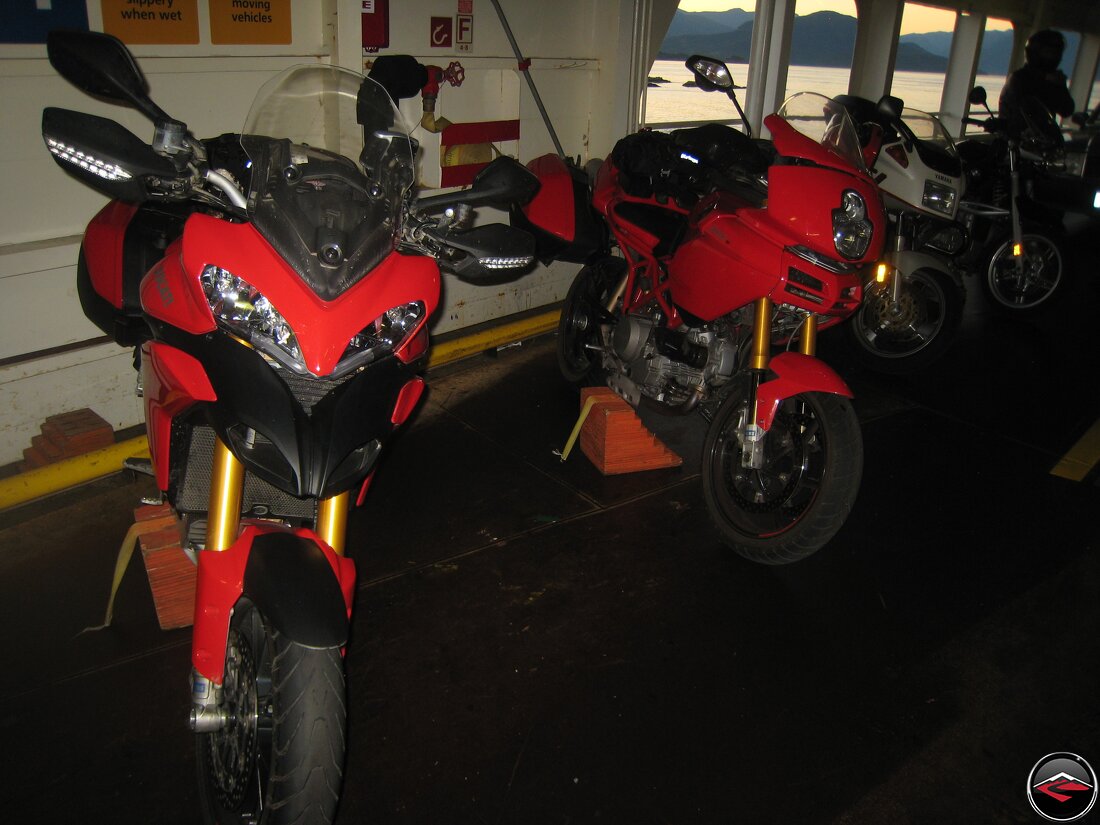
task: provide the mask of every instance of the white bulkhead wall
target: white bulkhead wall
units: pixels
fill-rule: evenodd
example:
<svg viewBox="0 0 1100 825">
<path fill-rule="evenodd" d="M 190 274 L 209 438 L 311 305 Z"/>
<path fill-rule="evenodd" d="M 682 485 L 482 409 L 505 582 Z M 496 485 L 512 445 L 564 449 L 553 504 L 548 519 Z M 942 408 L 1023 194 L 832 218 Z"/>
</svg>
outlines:
<svg viewBox="0 0 1100 825">
<path fill-rule="evenodd" d="M 116 119 L 143 139 L 151 139 L 152 126 L 133 110 L 93 100 L 63 81 L 47 63 L 44 45 L 0 44 L 0 146 L 0 182 L 0 410 L 0 464 L 18 460 L 46 416 L 88 406 L 119 429 L 142 421 L 130 352 L 109 342 L 87 344 L 102 335 L 81 313 L 75 289 L 75 262 L 84 226 L 106 200 L 62 173 L 45 150 L 40 137 L 41 108 L 49 104 Z M 672 0 L 558 0 L 553 3 L 500 0 L 521 50 L 531 59 L 531 71 L 566 153 L 583 161 L 606 155 L 617 138 L 636 127 L 646 71 L 677 4 Z M 239 130 L 258 86 L 288 66 L 309 61 L 331 62 L 361 71 L 361 0 L 292 0 L 292 44 L 276 46 L 217 46 L 210 43 L 207 1 L 198 0 L 200 44 L 184 46 L 132 45 L 157 104 L 203 137 Z M 520 141 L 500 147 L 524 162 L 553 149 L 490 0 L 473 0 L 473 37 L 467 48 L 431 46 L 431 17 L 455 17 L 459 0 L 390 0 L 390 45 L 381 53 L 404 53 L 443 67 L 458 59 L 467 74 L 462 87 L 442 87 L 436 113 L 456 123 L 519 118 Z M 574 265 L 541 266 L 512 285 L 474 288 L 448 275 L 444 281 L 444 305 L 432 323 L 435 333 L 458 329 L 498 317 L 560 301 L 576 269 Z M 420 128 L 415 133 L 425 147 L 422 164 L 438 164 L 437 142 Z M 99 1 L 88 0 L 90 28 L 103 30 Z M 420 119 L 419 97 L 401 107 L 412 120 Z"/>
</svg>

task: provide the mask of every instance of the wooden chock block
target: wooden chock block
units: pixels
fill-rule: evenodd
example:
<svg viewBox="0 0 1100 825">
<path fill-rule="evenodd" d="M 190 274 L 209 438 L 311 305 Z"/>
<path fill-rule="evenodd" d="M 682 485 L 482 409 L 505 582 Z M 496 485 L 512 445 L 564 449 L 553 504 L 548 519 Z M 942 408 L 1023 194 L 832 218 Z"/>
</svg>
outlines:
<svg viewBox="0 0 1100 825">
<path fill-rule="evenodd" d="M 144 506 L 135 511 L 135 521 L 142 524 L 143 531 L 139 538 L 143 560 L 146 570 L 160 627 L 164 630 L 190 626 L 193 621 L 197 569 L 182 548 L 179 522 L 168 504 Z"/>
<path fill-rule="evenodd" d="M 41 433 L 32 437 L 32 446 L 24 450 L 24 471 L 48 465 L 63 459 L 76 457 L 100 448 L 111 446 L 114 442 L 114 431 L 108 422 L 88 408 L 51 416 L 40 426 Z"/>
<path fill-rule="evenodd" d="M 108 422 L 88 408 L 81 409 L 48 417 L 41 428 L 42 435 L 67 457 L 75 456 L 100 448 L 109 446 L 114 443 L 113 429 Z"/>
<path fill-rule="evenodd" d="M 602 474 L 608 475 L 679 466 L 683 463 L 682 458 L 663 444 L 646 429 L 631 406 L 608 387 L 583 389 L 581 393 L 581 408 L 592 397 L 595 401 L 581 429 L 580 445 L 583 452 Z"/>
</svg>

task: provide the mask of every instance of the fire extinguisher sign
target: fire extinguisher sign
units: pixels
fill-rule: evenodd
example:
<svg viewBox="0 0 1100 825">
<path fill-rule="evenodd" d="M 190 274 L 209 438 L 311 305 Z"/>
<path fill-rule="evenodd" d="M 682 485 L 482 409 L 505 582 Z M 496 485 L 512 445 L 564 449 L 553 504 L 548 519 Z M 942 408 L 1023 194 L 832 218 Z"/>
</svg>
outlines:
<svg viewBox="0 0 1100 825">
<path fill-rule="evenodd" d="M 361 22 L 362 28 L 362 45 L 364 54 L 371 54 L 389 46 L 389 0 L 362 0 Z"/>
</svg>

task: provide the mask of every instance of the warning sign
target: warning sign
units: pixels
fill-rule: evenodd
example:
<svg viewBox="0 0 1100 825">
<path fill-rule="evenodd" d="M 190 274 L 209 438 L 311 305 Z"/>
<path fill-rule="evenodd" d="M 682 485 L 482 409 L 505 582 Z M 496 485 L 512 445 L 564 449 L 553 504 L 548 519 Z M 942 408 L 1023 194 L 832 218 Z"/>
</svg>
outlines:
<svg viewBox="0 0 1100 825">
<path fill-rule="evenodd" d="M 199 42 L 197 0 L 101 0 L 103 31 L 117 37 L 127 44 L 195 44 Z"/>
<path fill-rule="evenodd" d="M 291 0 L 209 0 L 211 39 L 212 44 L 288 44 L 292 43 Z"/>
</svg>

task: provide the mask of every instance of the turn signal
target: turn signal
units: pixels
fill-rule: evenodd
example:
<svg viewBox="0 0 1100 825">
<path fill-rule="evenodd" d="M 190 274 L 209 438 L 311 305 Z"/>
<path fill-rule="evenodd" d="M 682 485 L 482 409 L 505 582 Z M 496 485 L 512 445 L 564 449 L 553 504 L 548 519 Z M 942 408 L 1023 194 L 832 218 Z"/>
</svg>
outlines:
<svg viewBox="0 0 1100 825">
<path fill-rule="evenodd" d="M 1022 245 L 1019 243 L 1014 243 L 1012 249 L 1012 253 L 1014 257 L 1020 257 L 1022 254 Z"/>
<path fill-rule="evenodd" d="M 875 279 L 877 283 L 885 283 L 888 272 L 888 266 L 884 263 L 878 263 L 875 272 Z"/>
</svg>

